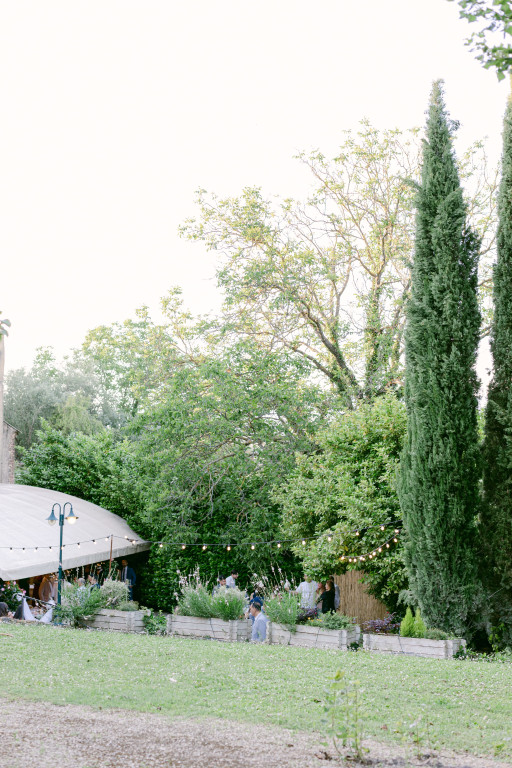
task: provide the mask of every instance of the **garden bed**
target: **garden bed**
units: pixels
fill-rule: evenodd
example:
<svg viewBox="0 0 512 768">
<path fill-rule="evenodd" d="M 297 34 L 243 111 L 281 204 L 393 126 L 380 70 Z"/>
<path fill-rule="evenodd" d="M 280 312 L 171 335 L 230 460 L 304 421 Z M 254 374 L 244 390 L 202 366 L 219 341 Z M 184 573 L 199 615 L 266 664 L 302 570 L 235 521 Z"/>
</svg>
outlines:
<svg viewBox="0 0 512 768">
<path fill-rule="evenodd" d="M 122 611 L 111 609 L 101 609 L 92 617 L 85 618 L 84 622 L 88 627 L 112 631 L 141 633 L 145 630 L 143 618 L 147 611 Z"/>
<path fill-rule="evenodd" d="M 168 616 L 167 623 L 167 634 L 192 637 L 209 638 L 219 640 L 233 642 L 250 640 L 250 628 L 251 622 L 245 619 L 226 621 L 216 618 L 205 618 L 173 614 Z"/>
<path fill-rule="evenodd" d="M 331 630 L 316 626 L 297 625 L 295 633 L 291 631 L 283 625 L 273 622 L 269 622 L 267 626 L 267 635 L 268 641 L 272 644 L 290 645 L 294 646 L 309 647 L 334 648 L 336 649 L 347 650 L 348 646 L 359 641 L 360 633 L 360 629 L 357 625 L 352 628 L 348 629 Z"/>
<path fill-rule="evenodd" d="M 387 634 L 363 634 L 363 646 L 364 650 L 424 657 L 431 658 L 451 658 L 462 648 L 466 648 L 466 641 L 460 638 L 456 638 L 443 640 L 435 640 L 424 638 L 403 637 L 399 635 Z"/>
</svg>

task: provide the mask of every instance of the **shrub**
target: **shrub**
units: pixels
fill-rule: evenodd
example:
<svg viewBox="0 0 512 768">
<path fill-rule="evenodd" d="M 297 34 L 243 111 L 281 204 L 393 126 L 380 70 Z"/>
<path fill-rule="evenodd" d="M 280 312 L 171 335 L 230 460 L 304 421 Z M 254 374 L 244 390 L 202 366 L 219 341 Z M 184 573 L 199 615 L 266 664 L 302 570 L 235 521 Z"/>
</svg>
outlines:
<svg viewBox="0 0 512 768">
<path fill-rule="evenodd" d="M 119 604 L 129 602 L 129 590 L 127 584 L 123 582 L 111 579 L 106 579 L 101 587 L 97 591 L 101 593 L 104 603 L 104 607 L 117 608 Z"/>
<path fill-rule="evenodd" d="M 450 637 L 448 633 L 442 630 L 435 628 L 430 629 L 426 629 L 424 636 L 425 638 L 435 640 L 444 640 Z"/>
<path fill-rule="evenodd" d="M 10 611 L 16 611 L 23 593 L 15 581 L 11 582 L 6 582 L 0 589 L 0 601 L 6 603 Z"/>
<path fill-rule="evenodd" d="M 235 588 L 227 588 L 223 587 L 216 592 L 212 599 L 212 603 L 213 617 L 222 619 L 226 621 L 238 619 L 243 615 L 245 606 L 247 601 L 244 593 Z"/>
<path fill-rule="evenodd" d="M 75 585 L 70 585 L 62 592 L 62 602 L 60 607 L 56 606 L 54 610 L 55 617 L 69 623 L 75 627 L 79 627 L 84 626 L 84 618 L 93 615 L 99 610 L 105 606 L 104 597 L 99 589 L 84 585 L 77 584 Z"/>
<path fill-rule="evenodd" d="M 420 608 L 417 608 L 415 614 L 413 626 L 413 632 L 412 636 L 418 638 L 424 638 L 426 631 L 426 626 L 421 616 Z"/>
<path fill-rule="evenodd" d="M 137 611 L 138 609 L 138 603 L 135 601 L 123 601 L 116 606 L 116 610 L 123 611 Z"/>
<path fill-rule="evenodd" d="M 298 597 L 292 594 L 286 593 L 285 594 L 272 596 L 265 600 L 264 606 L 266 614 L 270 621 L 282 624 L 292 632 L 296 632 L 296 627 L 299 615 L 299 601 Z"/>
<path fill-rule="evenodd" d="M 414 637 L 414 618 L 411 610 L 408 606 L 405 616 L 400 625 L 400 635 L 403 637 Z"/>
<path fill-rule="evenodd" d="M 211 618 L 215 617 L 215 613 L 213 605 L 213 598 L 209 591 L 200 584 L 194 587 L 190 585 L 184 586 L 182 594 L 179 599 L 177 608 L 179 613 L 186 616 L 193 616 L 205 618 Z"/>
<path fill-rule="evenodd" d="M 382 634 L 398 634 L 400 630 L 400 623 L 397 621 L 394 613 L 389 613 L 382 619 L 372 620 L 368 621 L 363 624 L 363 633 Z"/>
<path fill-rule="evenodd" d="M 343 615 L 335 613 L 322 614 L 322 615 L 316 619 L 311 620 L 307 623 L 312 626 L 318 626 L 327 629 L 337 630 L 344 629 L 349 629 L 353 628 L 356 622 L 356 619 Z"/>
<path fill-rule="evenodd" d="M 166 633 L 167 623 L 167 616 L 160 611 L 156 613 L 152 610 L 148 610 L 143 616 L 143 623 L 147 634 L 156 635 L 163 635 Z"/>
</svg>

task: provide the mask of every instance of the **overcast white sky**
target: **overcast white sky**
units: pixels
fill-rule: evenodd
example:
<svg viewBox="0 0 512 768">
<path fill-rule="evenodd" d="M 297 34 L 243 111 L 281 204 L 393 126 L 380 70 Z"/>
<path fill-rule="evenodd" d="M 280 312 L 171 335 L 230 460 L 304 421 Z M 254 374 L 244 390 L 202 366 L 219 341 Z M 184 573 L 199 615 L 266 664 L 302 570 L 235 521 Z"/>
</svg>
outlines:
<svg viewBox="0 0 512 768">
<path fill-rule="evenodd" d="M 380 127 L 422 126 L 432 80 L 443 77 L 450 114 L 462 122 L 461 143 L 488 135 L 497 157 L 507 88 L 477 63 L 462 42 L 470 29 L 447 0 L 315 0 L 185 0 L 90 0 L 18 1 L 0 4 L 0 82 L 2 159 L 0 177 L 0 311 L 13 322 L 5 353 L 7 369 L 30 364 L 37 346 L 52 345 L 60 355 L 80 344 L 88 328 L 133 316 L 134 308 L 147 303 L 157 316 L 158 300 L 172 285 L 181 284 L 187 304 L 196 313 L 217 307 L 213 259 L 200 244 L 189 244 L 176 236 L 179 223 L 194 212 L 193 193 L 199 187 L 234 195 L 245 185 L 261 185 L 266 192 L 297 196 L 306 192 L 309 178 L 293 156 L 301 149 L 321 148 L 325 154 L 335 153 L 343 129 L 354 127 L 364 115 Z"/>
</svg>

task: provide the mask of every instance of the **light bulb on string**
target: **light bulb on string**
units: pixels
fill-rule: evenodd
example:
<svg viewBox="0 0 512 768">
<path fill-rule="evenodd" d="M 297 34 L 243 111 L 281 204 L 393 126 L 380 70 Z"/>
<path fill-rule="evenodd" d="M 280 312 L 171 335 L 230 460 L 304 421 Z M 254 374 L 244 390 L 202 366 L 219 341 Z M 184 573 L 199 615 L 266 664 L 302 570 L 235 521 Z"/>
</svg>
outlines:
<svg viewBox="0 0 512 768">
<path fill-rule="evenodd" d="M 388 543 L 386 543 L 386 548 L 389 548 L 390 546 L 390 544 Z"/>
<path fill-rule="evenodd" d="M 332 540 L 332 536 L 328 536 L 327 538 L 328 542 L 331 542 Z"/>
<path fill-rule="evenodd" d="M 253 544 L 251 544 L 251 550 L 254 550 L 255 549 L 255 545 Z"/>
<path fill-rule="evenodd" d="M 385 526 L 383 525 L 380 526 L 381 531 L 384 531 L 385 530 Z"/>
<path fill-rule="evenodd" d="M 159 546 L 161 548 L 163 548 L 163 543 L 160 543 Z"/>
<path fill-rule="evenodd" d="M 396 543 L 398 542 L 398 539 L 396 537 L 392 540 Z"/>
<path fill-rule="evenodd" d="M 355 535 L 357 536 L 361 535 L 359 533 L 359 531 L 356 531 Z"/>
<path fill-rule="evenodd" d="M 203 544 L 202 549 L 204 552 L 207 548 L 207 546 L 205 545 L 204 546 Z"/>
<path fill-rule="evenodd" d="M 182 544 L 181 549 L 184 550 L 185 550 L 186 546 L 185 544 Z"/>
<path fill-rule="evenodd" d="M 382 552 L 382 547 L 379 547 L 378 550 L 380 552 Z"/>
<path fill-rule="evenodd" d="M 303 538 L 302 543 L 303 546 L 307 545 L 306 544 L 306 542 Z"/>
<path fill-rule="evenodd" d="M 281 544 L 279 541 L 277 544 L 278 549 L 279 548 L 281 548 Z"/>
<path fill-rule="evenodd" d="M 227 551 L 230 551 L 231 550 L 231 546 L 229 544 L 227 547 Z"/>
</svg>

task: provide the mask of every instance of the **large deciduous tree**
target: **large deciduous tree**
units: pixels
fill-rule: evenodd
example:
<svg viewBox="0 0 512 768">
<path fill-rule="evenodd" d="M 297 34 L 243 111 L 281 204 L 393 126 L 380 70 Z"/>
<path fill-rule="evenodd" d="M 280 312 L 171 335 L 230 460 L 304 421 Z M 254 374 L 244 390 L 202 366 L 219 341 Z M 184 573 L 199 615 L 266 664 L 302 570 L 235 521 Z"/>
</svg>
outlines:
<svg viewBox="0 0 512 768">
<path fill-rule="evenodd" d="M 268 349 L 282 348 L 309 361 L 340 395 L 346 408 L 353 408 L 360 399 L 370 400 L 391 388 L 399 389 L 402 384 L 404 306 L 409 289 L 414 226 L 413 208 L 414 190 L 412 182 L 419 179 L 419 146 L 415 131 L 388 130 L 380 132 L 364 121 L 358 135 L 348 132 L 337 156 L 331 161 L 318 152 L 300 157 L 313 176 L 316 191 L 304 202 L 285 200 L 279 206 L 264 198 L 259 189 L 247 188 L 239 198 L 222 199 L 199 192 L 200 217 L 186 222 L 181 230 L 187 237 L 204 241 L 210 249 L 221 254 L 217 280 L 225 296 L 224 312 L 218 328 L 224 339 L 234 335 L 252 338 Z M 488 173 L 481 145 L 472 148 L 464 159 L 463 168 L 471 189 L 471 209 L 485 237 L 485 251 L 492 251 L 493 200 L 494 176 Z M 483 275 L 484 294 L 489 282 Z"/>
<path fill-rule="evenodd" d="M 504 122 L 502 176 L 498 200 L 499 219 L 497 240 L 498 256 L 494 272 L 494 322 L 491 334 L 491 349 L 493 361 L 493 378 L 489 387 L 486 415 L 484 450 L 484 503 L 481 518 L 481 532 L 484 548 L 482 576 L 488 589 L 492 611 L 492 621 L 496 628 L 501 623 L 503 639 L 509 644 L 512 639 L 512 478 L 511 472 L 512 462 L 512 100 L 509 99 Z"/>
<path fill-rule="evenodd" d="M 464 202 L 452 146 L 453 127 L 447 115 L 440 83 L 435 83 L 431 96 L 424 147 L 421 183 L 417 196 L 416 232 L 411 295 L 407 311 L 406 342 L 406 401 L 408 421 L 407 439 L 401 466 L 400 499 L 407 533 L 406 556 L 411 588 L 429 624 L 450 631 L 465 632 L 469 630 L 479 593 L 475 547 L 476 519 L 478 512 L 479 452 L 477 432 L 477 382 L 475 367 L 480 320 L 477 298 L 478 239 L 468 227 Z"/>
</svg>

